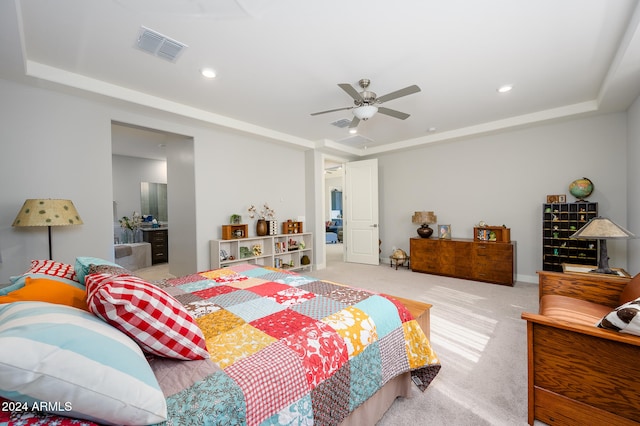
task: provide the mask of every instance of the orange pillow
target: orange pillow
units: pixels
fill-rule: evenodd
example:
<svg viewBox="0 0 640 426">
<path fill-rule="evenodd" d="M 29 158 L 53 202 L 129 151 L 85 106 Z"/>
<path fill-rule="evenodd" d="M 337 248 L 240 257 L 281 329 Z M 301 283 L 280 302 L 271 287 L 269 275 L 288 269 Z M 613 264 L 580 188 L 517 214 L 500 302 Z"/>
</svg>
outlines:
<svg viewBox="0 0 640 426">
<path fill-rule="evenodd" d="M 89 311 L 86 302 L 86 291 L 62 282 L 45 278 L 32 278 L 27 276 L 25 280 L 25 286 L 4 296 L 0 296 L 0 304 L 24 301 L 39 301 L 70 306 Z"/>
</svg>

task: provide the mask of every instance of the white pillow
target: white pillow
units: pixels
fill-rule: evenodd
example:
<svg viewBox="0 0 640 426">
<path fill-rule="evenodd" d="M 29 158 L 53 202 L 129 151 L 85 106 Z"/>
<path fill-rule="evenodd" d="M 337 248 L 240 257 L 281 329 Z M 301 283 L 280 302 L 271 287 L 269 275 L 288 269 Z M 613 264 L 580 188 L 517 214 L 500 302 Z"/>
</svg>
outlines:
<svg viewBox="0 0 640 426">
<path fill-rule="evenodd" d="M 61 409 L 51 413 L 88 420 L 103 424 L 132 425 L 147 425 L 164 421 L 167 417 L 166 400 L 150 367 L 139 347 L 130 338 L 88 312 L 68 306 L 41 302 L 17 302 L 0 305 L 0 396 L 16 401 L 27 402 L 29 406 L 37 402 L 58 403 Z"/>
<path fill-rule="evenodd" d="M 602 318 L 596 325 L 601 328 L 609 329 L 623 333 L 627 333 L 640 336 L 640 298 L 628 302 L 616 308 Z"/>
</svg>

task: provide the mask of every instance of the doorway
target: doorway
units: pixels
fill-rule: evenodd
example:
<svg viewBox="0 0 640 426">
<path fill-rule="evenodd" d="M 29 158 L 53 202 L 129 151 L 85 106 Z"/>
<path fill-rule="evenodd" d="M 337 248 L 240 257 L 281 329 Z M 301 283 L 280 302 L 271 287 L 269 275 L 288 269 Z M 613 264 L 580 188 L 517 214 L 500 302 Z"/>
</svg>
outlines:
<svg viewBox="0 0 640 426">
<path fill-rule="evenodd" d="M 116 165 L 112 162 L 112 172 L 114 204 L 114 217 L 119 217 L 141 211 L 141 181 L 167 183 L 167 225 L 169 263 L 170 273 L 176 276 L 186 275 L 197 270 L 197 260 L 195 206 L 195 191 L 193 153 L 194 138 L 164 131 L 118 122 L 112 122 L 112 160 L 116 155 L 119 161 L 128 164 L 125 168 L 115 169 Z M 114 232 L 118 221 L 114 221 Z"/>
<path fill-rule="evenodd" d="M 339 163 L 324 159 L 325 220 L 326 226 L 325 262 L 327 266 L 336 262 L 350 262 L 379 265 L 378 190 L 378 161 L 374 159 Z M 339 241 L 332 243 L 334 236 L 329 234 L 336 234 L 340 233 Z M 350 174 L 345 176 L 345 170 Z"/>
</svg>

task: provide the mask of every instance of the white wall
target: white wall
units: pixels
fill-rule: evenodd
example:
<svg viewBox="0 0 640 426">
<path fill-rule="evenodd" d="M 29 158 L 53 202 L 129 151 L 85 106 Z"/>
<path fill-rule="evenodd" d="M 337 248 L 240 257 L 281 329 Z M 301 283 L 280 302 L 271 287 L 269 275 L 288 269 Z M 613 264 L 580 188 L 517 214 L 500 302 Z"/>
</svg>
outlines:
<svg viewBox="0 0 640 426">
<path fill-rule="evenodd" d="M 635 234 L 637 238 L 628 242 L 628 271 L 635 273 L 640 272 L 640 168 L 640 96 L 630 108 L 628 112 L 628 144 L 627 167 L 627 181 L 629 182 L 627 190 L 628 206 L 628 229 Z"/>
<path fill-rule="evenodd" d="M 117 205 L 117 218 L 124 216 L 131 217 L 134 211 L 141 214 L 141 182 L 167 183 L 167 162 L 165 161 L 116 155 L 112 155 L 113 184 L 113 199 Z"/>
<path fill-rule="evenodd" d="M 30 259 L 48 257 L 46 229 L 12 228 L 13 219 L 26 198 L 67 198 L 72 199 L 84 222 L 82 226 L 53 228 L 53 255 L 56 260 L 71 263 L 80 255 L 113 259 L 113 199 L 111 133 L 111 122 L 115 121 L 183 135 L 193 139 L 191 188 L 197 201 L 183 207 L 191 214 L 191 219 L 171 222 L 172 233 L 181 232 L 195 247 L 193 254 L 187 253 L 195 267 L 191 271 L 209 269 L 209 239 L 220 238 L 220 225 L 228 222 L 230 214 L 239 213 L 246 217 L 246 208 L 251 204 L 271 203 L 280 221 L 305 215 L 305 178 L 304 153 L 301 149 L 287 147 L 266 139 L 229 131 L 166 113 L 92 95 L 84 98 L 65 90 L 31 86 L 0 79 L 0 125 L 2 129 L 0 165 L 0 180 L 3 184 L 0 200 L 0 282 L 6 282 L 9 276 L 21 273 L 28 267 Z M 177 156 L 189 155 L 188 151 L 178 150 Z M 254 221 L 250 221 L 251 233 L 255 232 Z"/>
<path fill-rule="evenodd" d="M 238 214 L 242 216 L 242 223 L 249 224 L 249 236 L 256 236 L 255 227 L 257 218 L 249 219 L 247 209 L 253 204 L 259 212 L 265 202 L 275 210 L 275 219 L 279 221 L 279 226 L 288 219 L 296 219 L 300 216 L 305 216 L 305 156 L 303 151 L 264 141 L 258 141 L 249 136 L 219 131 L 211 131 L 204 134 L 195 134 L 196 184 L 197 240 L 199 257 L 198 262 L 198 270 L 209 269 L 209 240 L 221 237 L 221 224 L 228 224 L 231 214 Z M 200 258 L 200 253 L 206 253 L 206 261 Z M 305 229 L 309 228 L 309 223 L 305 223 Z"/>
<path fill-rule="evenodd" d="M 176 276 L 183 276 L 199 270 L 209 269 L 205 267 L 200 268 L 198 261 L 208 265 L 207 258 L 208 252 L 198 253 L 197 237 L 198 233 L 197 222 L 195 171 L 194 140 L 187 138 L 186 139 L 167 140 L 167 196 L 169 227 L 168 232 L 169 254 L 169 271 Z"/>
<path fill-rule="evenodd" d="M 46 229 L 26 228 L 11 228 L 12 221 L 26 198 L 65 198 L 73 201 L 85 225 L 52 228 L 52 254 L 55 259 L 72 263 L 79 254 L 107 258 L 113 257 L 113 233 L 110 123 L 104 107 L 51 91 L 0 80 L 0 128 L 2 128 L 0 164 L 0 181 L 3 185 L 0 200 L 0 248 L 3 262 L 0 266 L 0 282 L 7 282 L 9 276 L 24 272 L 31 259 L 48 259 L 47 234 Z"/>
<path fill-rule="evenodd" d="M 594 181 L 595 189 L 589 201 L 599 202 L 599 212 L 624 226 L 627 222 L 626 147 L 626 114 L 618 113 L 538 126 L 497 134 L 438 144 L 417 149 L 378 156 L 380 171 L 380 204 L 382 252 L 383 260 L 391 253 L 393 247 L 409 250 L 409 238 L 416 236 L 416 226 L 411 223 L 411 215 L 417 210 L 433 210 L 440 224 L 451 224 L 453 238 L 473 238 L 472 227 L 482 219 L 491 225 L 505 225 L 511 229 L 511 239 L 517 242 L 517 272 L 519 280 L 537 282 L 536 271 L 542 268 L 541 251 L 541 210 L 547 194 L 567 194 L 569 203 L 575 200 L 568 192 L 568 185 L 575 179 L 585 176 Z M 608 245 L 612 266 L 627 268 L 625 247 L 613 243 Z"/>
<path fill-rule="evenodd" d="M 115 121 L 183 135 L 193 142 L 193 150 L 176 150 L 181 162 L 193 161 L 193 201 L 183 203 L 187 219 L 170 223 L 195 247 L 193 253 L 185 249 L 185 255 L 197 270 L 209 269 L 209 239 L 220 237 L 220 228 L 234 212 L 242 215 L 253 236 L 255 221 L 246 217 L 247 206 L 267 202 L 275 209 L 278 221 L 305 215 L 314 198 L 321 208 L 308 214 L 310 218 L 323 216 L 324 193 L 307 184 L 310 173 L 321 174 L 305 165 L 305 153 L 299 149 L 146 108 L 94 96 L 83 98 L 68 91 L 24 85 L 0 79 L 0 125 L 2 129 L 0 165 L 0 179 L 3 183 L 0 201 L 0 283 L 26 269 L 30 259 L 48 257 L 46 229 L 12 229 L 11 223 L 26 198 L 68 198 L 74 201 L 85 225 L 53 229 L 53 258 L 70 263 L 79 255 L 113 258 L 111 122 Z M 544 125 L 504 133 L 432 145 L 413 150 L 380 155 L 380 217 L 383 260 L 394 246 L 408 250 L 408 241 L 416 232 L 410 218 L 414 210 L 434 210 L 441 223 L 451 223 L 454 237 L 471 237 L 473 225 L 482 219 L 493 225 L 507 224 L 518 247 L 518 279 L 536 282 L 535 271 L 541 267 L 541 206 L 547 194 L 567 194 L 568 183 L 585 175 L 595 182 L 595 191 L 590 200 L 600 202 L 600 213 L 625 226 L 628 214 L 634 214 L 629 229 L 639 235 L 637 213 L 640 197 L 635 186 L 625 182 L 638 182 L 634 166 L 639 160 L 638 101 L 628 114 L 618 113 Z M 638 261 L 626 263 L 626 244 L 609 244 L 612 266 L 625 267 L 631 273 L 638 272 Z M 321 222 L 304 224 L 306 229 L 322 230 Z M 627 130 L 632 141 L 627 161 Z M 315 155 L 306 159 L 319 163 L 321 156 Z"/>
</svg>

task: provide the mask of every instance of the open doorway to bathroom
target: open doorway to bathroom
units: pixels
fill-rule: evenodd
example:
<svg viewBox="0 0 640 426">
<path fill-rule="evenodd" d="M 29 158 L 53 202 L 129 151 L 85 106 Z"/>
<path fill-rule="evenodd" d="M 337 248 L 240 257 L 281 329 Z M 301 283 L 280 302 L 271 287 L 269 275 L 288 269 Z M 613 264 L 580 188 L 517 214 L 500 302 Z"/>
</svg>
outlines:
<svg viewBox="0 0 640 426">
<path fill-rule="evenodd" d="M 134 212 L 152 214 L 143 210 L 144 206 L 149 206 L 152 198 L 163 205 L 154 207 L 154 214 L 158 227 L 151 232 L 159 232 L 166 238 L 164 247 L 157 238 L 146 238 L 152 243 L 152 266 L 168 266 L 173 275 L 185 275 L 196 270 L 195 190 L 193 161 L 184 160 L 193 158 L 193 138 L 164 131 L 118 122 L 112 122 L 112 167 L 114 214 L 114 244 L 118 234 L 119 220 L 124 216 L 131 217 Z M 159 188 L 149 200 L 143 200 L 145 184 L 160 184 L 153 187 Z"/>
</svg>

